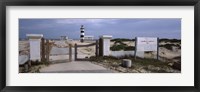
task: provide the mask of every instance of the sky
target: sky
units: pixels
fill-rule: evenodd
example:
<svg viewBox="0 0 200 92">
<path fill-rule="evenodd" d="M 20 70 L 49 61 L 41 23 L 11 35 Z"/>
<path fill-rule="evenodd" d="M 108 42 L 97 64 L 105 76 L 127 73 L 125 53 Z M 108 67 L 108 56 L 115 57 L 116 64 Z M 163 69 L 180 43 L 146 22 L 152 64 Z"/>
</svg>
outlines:
<svg viewBox="0 0 200 92">
<path fill-rule="evenodd" d="M 115 38 L 126 38 L 133 39 L 136 37 L 155 37 L 173 39 L 181 39 L 181 19 L 179 18 L 115 18 L 117 19 L 109 18 L 99 18 L 93 19 L 77 18 L 73 18 L 67 19 L 69 18 L 61 19 L 55 19 L 51 18 L 53 19 L 19 19 L 19 38 L 26 38 L 26 34 L 43 34 L 45 39 L 46 38 L 55 39 L 59 39 L 61 35 L 62 36 L 67 36 L 71 39 L 79 39 L 80 37 L 80 29 L 81 25 L 84 25 L 85 31 L 85 35 L 93 36 L 97 39 L 102 35 L 112 35 L 114 39 Z"/>
</svg>

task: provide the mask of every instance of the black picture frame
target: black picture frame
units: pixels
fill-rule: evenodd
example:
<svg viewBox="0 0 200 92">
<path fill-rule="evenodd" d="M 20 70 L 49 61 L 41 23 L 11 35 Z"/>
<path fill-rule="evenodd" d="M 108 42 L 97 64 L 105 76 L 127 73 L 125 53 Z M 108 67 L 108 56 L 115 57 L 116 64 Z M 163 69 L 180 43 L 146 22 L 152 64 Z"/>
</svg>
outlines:
<svg viewBox="0 0 200 92">
<path fill-rule="evenodd" d="M 200 80 L 200 60 L 198 55 L 200 51 L 199 46 L 200 42 L 200 16 L 200 1 L 198 0 L 0 0 L 0 21 L 1 19 L 0 26 L 0 53 L 1 51 L 0 58 L 0 90 L 3 92 L 33 92 L 37 91 L 42 92 L 48 91 L 53 92 L 82 92 L 94 92 L 92 91 L 101 92 L 111 92 L 109 91 L 121 92 L 125 91 L 126 92 L 130 92 L 134 91 L 139 92 L 188 92 L 200 92 L 200 84 L 199 86 Z M 193 6 L 195 7 L 194 12 L 194 25 L 195 32 L 194 36 L 195 42 L 194 46 L 195 50 L 194 55 L 195 60 L 194 63 L 195 63 L 194 67 L 195 73 L 194 72 L 195 79 L 194 77 L 195 82 L 194 86 L 141 86 L 113 86 L 115 87 L 109 86 L 80 86 L 82 87 L 74 86 L 63 87 L 61 86 L 57 87 L 57 86 L 52 87 L 44 86 L 46 87 L 34 86 L 6 86 L 6 6 L 76 6 L 74 5 L 83 6 Z"/>
</svg>

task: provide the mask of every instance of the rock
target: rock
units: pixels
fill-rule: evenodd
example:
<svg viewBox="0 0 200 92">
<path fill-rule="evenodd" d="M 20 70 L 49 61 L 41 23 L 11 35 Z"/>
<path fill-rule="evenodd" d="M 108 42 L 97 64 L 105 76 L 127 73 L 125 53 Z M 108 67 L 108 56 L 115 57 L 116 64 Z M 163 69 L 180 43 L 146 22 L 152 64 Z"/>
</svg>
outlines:
<svg viewBox="0 0 200 92">
<path fill-rule="evenodd" d="M 172 62 L 167 64 L 170 66 L 173 66 L 173 63 Z"/>
<path fill-rule="evenodd" d="M 139 72 L 144 73 L 149 73 L 144 69 L 140 69 Z"/>
<path fill-rule="evenodd" d="M 118 67 L 117 70 L 121 72 L 127 72 L 127 69 L 122 67 Z"/>
<path fill-rule="evenodd" d="M 123 59 L 122 61 L 122 65 L 125 67 L 131 67 L 132 65 L 132 61 L 129 59 Z"/>
<path fill-rule="evenodd" d="M 24 66 L 25 72 L 28 72 L 29 70 L 28 64 L 25 64 Z"/>
<path fill-rule="evenodd" d="M 174 62 L 173 66 L 171 66 L 175 69 L 181 70 L 181 63 Z"/>
<path fill-rule="evenodd" d="M 140 73 L 138 71 L 133 69 L 132 71 L 131 69 L 131 73 Z"/>
</svg>

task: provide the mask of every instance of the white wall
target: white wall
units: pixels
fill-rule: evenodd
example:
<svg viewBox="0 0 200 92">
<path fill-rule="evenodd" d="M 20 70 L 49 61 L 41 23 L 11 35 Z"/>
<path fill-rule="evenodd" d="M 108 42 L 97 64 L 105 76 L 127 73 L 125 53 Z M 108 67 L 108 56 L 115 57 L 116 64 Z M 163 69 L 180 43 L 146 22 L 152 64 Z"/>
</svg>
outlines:
<svg viewBox="0 0 200 92">
<path fill-rule="evenodd" d="M 105 56 L 109 56 L 110 54 L 110 39 L 103 39 L 103 55 Z"/>
<path fill-rule="evenodd" d="M 40 42 L 42 42 L 38 39 L 36 39 L 28 41 L 30 42 L 30 60 L 36 61 L 37 60 L 41 61 L 41 54 L 40 56 L 41 52 L 40 54 L 40 47 L 41 49 Z"/>
<path fill-rule="evenodd" d="M 126 56 L 124 55 L 130 56 L 134 56 L 135 55 L 135 51 L 110 51 L 110 56 L 119 57 Z M 137 56 L 143 58 L 144 56 L 144 52 L 137 52 Z"/>
</svg>

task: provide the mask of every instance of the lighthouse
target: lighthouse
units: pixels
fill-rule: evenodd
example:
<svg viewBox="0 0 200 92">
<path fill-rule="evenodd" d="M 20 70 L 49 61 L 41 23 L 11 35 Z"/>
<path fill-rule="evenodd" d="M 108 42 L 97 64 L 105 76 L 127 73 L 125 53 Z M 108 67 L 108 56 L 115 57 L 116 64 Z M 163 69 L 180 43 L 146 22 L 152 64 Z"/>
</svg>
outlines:
<svg viewBox="0 0 200 92">
<path fill-rule="evenodd" d="M 80 32 L 81 32 L 80 37 L 80 41 L 83 42 L 84 40 L 84 27 L 85 26 L 81 25 Z"/>
</svg>

